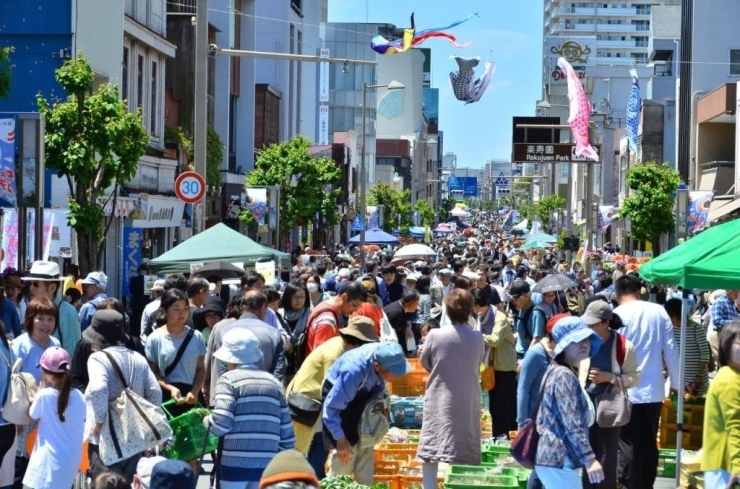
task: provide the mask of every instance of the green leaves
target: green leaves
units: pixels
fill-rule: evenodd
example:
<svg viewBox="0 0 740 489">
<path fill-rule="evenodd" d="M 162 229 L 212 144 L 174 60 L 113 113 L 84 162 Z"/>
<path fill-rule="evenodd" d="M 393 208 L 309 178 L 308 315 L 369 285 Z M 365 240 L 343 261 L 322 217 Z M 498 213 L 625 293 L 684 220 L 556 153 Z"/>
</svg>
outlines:
<svg viewBox="0 0 740 489">
<path fill-rule="evenodd" d="M 565 209 L 566 205 L 566 200 L 558 195 L 550 195 L 540 200 L 536 206 L 536 212 L 539 217 L 543 227 L 547 232 L 551 231 L 550 227 L 552 220 L 552 212 L 559 211 Z"/>
<path fill-rule="evenodd" d="M 630 219 L 631 227 L 630 236 L 636 240 L 655 241 L 662 235 L 673 231 L 675 223 L 673 210 L 675 202 L 673 194 L 680 184 L 680 174 L 665 163 L 659 164 L 652 162 L 647 162 L 631 167 L 627 174 L 626 184 L 633 192 L 625 199 L 620 211 L 620 215 Z"/>
<path fill-rule="evenodd" d="M 136 175 L 139 160 L 144 154 L 150 139 L 141 121 L 141 114 L 128 112 L 125 103 L 119 100 L 119 94 L 117 85 L 104 85 L 91 95 L 93 73 L 86 59 L 80 55 L 74 60 L 67 61 L 56 73 L 57 80 L 68 93 L 73 94 L 66 100 L 47 101 L 41 94 L 37 95 L 38 110 L 45 116 L 45 147 L 47 168 L 56 170 L 68 179 L 71 192 L 69 206 L 69 220 L 81 243 L 80 266 L 86 270 L 100 269 L 100 244 L 105 236 L 105 216 L 98 200 L 110 186 L 116 193 L 119 185 L 125 185 Z"/>
<path fill-rule="evenodd" d="M 431 227 L 434 225 L 435 211 L 429 204 L 426 200 L 417 200 L 415 207 L 415 211 L 419 213 L 422 225 Z"/>
<path fill-rule="evenodd" d="M 409 188 L 401 193 L 386 183 L 380 182 L 370 189 L 368 200 L 371 205 L 384 205 L 384 224 L 383 229 L 389 233 L 396 229 L 403 235 L 407 235 L 410 228 L 413 224 L 411 212 L 411 192 Z"/>
<path fill-rule="evenodd" d="M 11 72 L 10 55 L 13 51 L 13 48 L 9 47 L 0 48 L 0 98 L 7 99 L 8 93 L 10 91 L 11 83 Z"/>
<path fill-rule="evenodd" d="M 312 143 L 303 136 L 297 136 L 290 140 L 264 148 L 259 154 L 253 170 L 246 175 L 246 186 L 278 186 L 280 190 L 280 230 L 282 236 L 287 236 L 298 222 L 306 223 L 314 220 L 316 214 L 322 214 L 325 226 L 333 226 L 339 222 L 337 203 L 340 191 L 341 170 L 330 157 L 316 158 L 308 151 Z M 243 221 L 249 223 L 249 217 L 239 216 Z"/>
<path fill-rule="evenodd" d="M 207 133 L 206 160 L 206 184 L 210 187 L 221 187 L 221 166 L 223 159 L 224 145 L 219 135 L 212 126 L 208 126 Z"/>
</svg>

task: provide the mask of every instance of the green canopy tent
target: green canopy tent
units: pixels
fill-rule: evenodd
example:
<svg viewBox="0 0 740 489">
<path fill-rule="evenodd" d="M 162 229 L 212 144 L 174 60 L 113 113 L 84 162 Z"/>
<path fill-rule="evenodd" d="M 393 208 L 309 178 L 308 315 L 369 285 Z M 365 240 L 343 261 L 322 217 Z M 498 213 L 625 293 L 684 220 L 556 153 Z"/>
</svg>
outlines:
<svg viewBox="0 0 740 489">
<path fill-rule="evenodd" d="M 257 243 L 246 236 L 230 228 L 224 224 L 220 223 L 192 237 L 160 256 L 149 262 L 151 269 L 158 273 L 189 273 L 191 263 L 207 263 L 217 261 L 223 261 L 231 263 L 252 263 L 261 259 L 280 259 L 289 260 L 290 254 L 275 250 Z"/>
<path fill-rule="evenodd" d="M 680 286 L 687 288 L 706 289 L 740 289 L 740 261 L 736 260 L 737 252 L 740 247 L 740 220 L 734 220 L 706 230 L 656 258 L 640 266 L 640 274 L 646 281 L 656 284 Z"/>
<path fill-rule="evenodd" d="M 543 249 L 550 247 L 551 243 L 535 239 L 536 240 L 531 240 L 526 242 L 519 248 L 520 250 Z"/>
<path fill-rule="evenodd" d="M 679 386 L 684 384 L 686 332 L 689 312 L 688 298 L 690 289 L 740 289 L 740 263 L 734 258 L 740 248 L 740 220 L 734 220 L 706 230 L 656 258 L 640 266 L 640 274 L 646 281 L 656 284 L 679 286 L 683 287 L 683 303 L 681 323 L 679 357 Z M 682 425 L 678 423 L 676 439 L 677 461 L 677 483 L 680 482 L 681 448 L 683 431 Z M 679 396 L 676 407 L 678 419 L 682 417 L 684 400 L 683 396 Z"/>
</svg>

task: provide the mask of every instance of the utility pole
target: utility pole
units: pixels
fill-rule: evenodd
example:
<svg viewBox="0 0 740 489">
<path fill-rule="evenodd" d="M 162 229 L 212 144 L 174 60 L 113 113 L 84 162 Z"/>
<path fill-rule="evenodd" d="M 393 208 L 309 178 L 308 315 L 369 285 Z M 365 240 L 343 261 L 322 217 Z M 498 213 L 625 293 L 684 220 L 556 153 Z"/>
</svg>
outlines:
<svg viewBox="0 0 740 489">
<path fill-rule="evenodd" d="M 207 51 L 208 43 L 208 0 L 197 0 L 196 13 L 196 34 L 194 54 L 195 58 L 194 123 L 194 168 L 197 173 L 206 178 L 206 154 L 208 115 L 207 95 L 208 69 Z M 205 204 L 202 200 L 196 203 L 193 210 L 196 232 L 202 232 L 205 228 Z"/>
</svg>

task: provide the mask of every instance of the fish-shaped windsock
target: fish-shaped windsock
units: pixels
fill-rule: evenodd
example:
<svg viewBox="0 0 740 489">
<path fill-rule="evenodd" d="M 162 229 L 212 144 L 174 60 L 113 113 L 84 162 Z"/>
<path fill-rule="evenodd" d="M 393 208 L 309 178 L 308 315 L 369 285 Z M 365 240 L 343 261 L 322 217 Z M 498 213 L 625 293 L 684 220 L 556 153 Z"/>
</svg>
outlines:
<svg viewBox="0 0 740 489">
<path fill-rule="evenodd" d="M 454 71 L 450 72 L 450 83 L 455 96 L 458 100 L 463 101 L 467 104 L 479 101 L 486 89 L 496 69 L 496 64 L 491 62 L 486 62 L 484 66 L 485 69 L 483 75 L 477 79 L 474 78 L 475 74 L 474 70 L 478 65 L 480 61 L 480 57 L 466 58 L 465 57 L 453 56 L 458 65 L 458 69 Z"/>
<path fill-rule="evenodd" d="M 558 66 L 563 72 L 567 78 L 570 113 L 568 121 L 576 145 L 575 154 L 595 161 L 599 161 L 599 155 L 589 142 L 588 133 L 591 111 L 591 107 L 579 78 L 572 67 L 565 58 L 560 57 L 557 62 Z"/>
<path fill-rule="evenodd" d="M 626 133 L 628 141 L 632 149 L 636 151 L 637 149 L 639 124 L 641 109 L 641 93 L 639 85 L 639 79 L 636 70 L 633 69 L 629 71 L 632 78 L 632 86 L 626 109 Z"/>
<path fill-rule="evenodd" d="M 454 47 L 461 48 L 468 46 L 470 43 L 458 44 L 455 36 L 444 31 L 451 29 L 463 23 L 472 18 L 480 16 L 476 13 L 456 21 L 446 26 L 424 30 L 417 32 L 413 12 L 411 18 L 411 27 L 404 29 L 404 38 L 391 41 L 382 36 L 376 36 L 371 39 L 371 48 L 379 54 L 384 55 L 395 54 L 404 52 L 413 47 L 417 47 L 429 38 L 443 38 L 448 40 Z"/>
</svg>

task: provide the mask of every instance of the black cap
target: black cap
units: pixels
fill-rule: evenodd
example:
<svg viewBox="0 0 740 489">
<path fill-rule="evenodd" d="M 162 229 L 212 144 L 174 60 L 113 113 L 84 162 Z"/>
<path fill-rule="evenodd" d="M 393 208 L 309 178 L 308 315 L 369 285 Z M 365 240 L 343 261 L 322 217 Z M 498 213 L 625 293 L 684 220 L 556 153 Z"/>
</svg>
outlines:
<svg viewBox="0 0 740 489">
<path fill-rule="evenodd" d="M 526 280 L 518 279 L 513 281 L 509 289 L 509 294 L 510 300 L 516 299 L 530 292 L 531 290 L 529 283 Z"/>
</svg>

